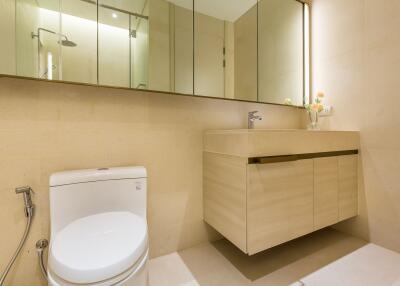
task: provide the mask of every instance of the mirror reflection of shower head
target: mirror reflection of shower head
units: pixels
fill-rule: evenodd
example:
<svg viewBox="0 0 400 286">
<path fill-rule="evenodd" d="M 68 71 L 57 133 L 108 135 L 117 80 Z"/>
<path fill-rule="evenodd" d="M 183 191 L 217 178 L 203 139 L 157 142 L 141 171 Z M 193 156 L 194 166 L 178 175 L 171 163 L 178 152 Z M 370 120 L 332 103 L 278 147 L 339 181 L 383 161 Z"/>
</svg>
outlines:
<svg viewBox="0 0 400 286">
<path fill-rule="evenodd" d="M 61 45 L 67 47 L 75 47 L 78 45 L 74 42 L 69 40 L 68 39 L 67 37 L 63 35 L 66 38 L 63 40 L 61 40 Z M 60 43 L 59 41 L 58 43 Z"/>
<path fill-rule="evenodd" d="M 40 45 L 40 32 L 42 31 L 57 35 L 62 36 L 64 39 L 60 41 L 57 42 L 63 46 L 68 47 L 75 47 L 78 45 L 74 42 L 69 40 L 66 35 L 61 34 L 54 32 L 54 31 L 42 28 L 38 28 L 37 33 L 38 34 L 34 34 L 34 32 L 31 33 L 32 38 L 38 38 L 39 40 Z"/>
</svg>

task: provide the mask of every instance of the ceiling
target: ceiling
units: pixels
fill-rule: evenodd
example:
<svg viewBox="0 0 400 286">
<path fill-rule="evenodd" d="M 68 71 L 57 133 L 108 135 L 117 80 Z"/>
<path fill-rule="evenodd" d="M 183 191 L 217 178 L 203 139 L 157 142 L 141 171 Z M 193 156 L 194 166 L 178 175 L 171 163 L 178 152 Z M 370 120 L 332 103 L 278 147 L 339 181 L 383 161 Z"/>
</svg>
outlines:
<svg viewBox="0 0 400 286">
<path fill-rule="evenodd" d="M 235 22 L 238 18 L 244 14 L 252 7 L 257 3 L 257 0 L 199 0 L 195 0 L 195 11 L 222 20 L 230 21 L 231 22 Z M 191 0 L 166 0 L 177 5 L 191 10 L 193 5 Z"/>
<path fill-rule="evenodd" d="M 63 13 L 78 16 L 84 16 L 84 18 L 90 18 L 90 15 L 81 15 L 89 12 L 89 14 L 96 13 L 97 9 L 96 5 L 88 3 L 84 0 L 62 0 L 61 3 Z M 133 13 L 142 14 L 145 5 L 148 0 L 98 0 L 99 4 L 113 7 Z M 44 8 L 50 10 L 59 11 L 59 6 L 58 1 L 50 0 L 36 0 L 39 7 Z M 88 0 L 95 3 L 97 0 Z"/>
<path fill-rule="evenodd" d="M 62 13 L 94 21 L 97 21 L 97 6 L 93 4 L 80 0 L 63 0 L 61 3 L 61 9 Z M 101 7 L 99 7 L 99 21 L 104 24 L 110 25 L 126 29 L 129 27 L 129 18 L 126 14 L 116 11 Z M 143 14 L 144 6 L 148 0 L 99 0 L 99 4 L 115 7 L 122 10 L 128 11 L 132 13 Z M 54 11 L 59 11 L 60 9 L 58 1 L 50 0 L 36 0 L 39 7 Z M 135 27 L 138 20 L 132 16 L 131 21 L 132 26 Z M 96 0 L 90 0 L 94 2 Z"/>
<path fill-rule="evenodd" d="M 235 21 L 257 3 L 257 0 L 195 0 L 195 11 L 219 19 L 233 22 Z M 62 3 L 62 7 L 64 12 L 71 15 L 79 16 L 90 19 L 95 15 L 96 11 L 92 5 L 80 0 L 63 0 Z M 145 5 L 147 0 L 99 0 L 99 4 L 111 6 L 135 13 L 142 14 Z M 49 0 L 37 0 L 39 7 L 57 11 L 59 9 L 58 5 L 59 1 Z M 182 7 L 192 10 L 193 0 L 167 0 L 167 1 L 176 5 Z"/>
</svg>

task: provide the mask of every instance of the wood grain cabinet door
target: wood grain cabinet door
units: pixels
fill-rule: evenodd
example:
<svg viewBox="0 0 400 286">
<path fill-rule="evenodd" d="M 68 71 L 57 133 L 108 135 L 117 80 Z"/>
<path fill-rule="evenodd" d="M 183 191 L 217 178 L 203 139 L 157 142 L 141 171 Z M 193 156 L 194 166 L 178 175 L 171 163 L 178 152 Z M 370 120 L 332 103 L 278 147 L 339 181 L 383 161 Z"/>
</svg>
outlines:
<svg viewBox="0 0 400 286">
<path fill-rule="evenodd" d="M 338 158 L 339 178 L 339 221 L 344 220 L 356 216 L 358 212 L 358 155 L 348 155 L 346 156 L 341 156 Z"/>
<path fill-rule="evenodd" d="M 204 211 L 204 220 L 244 252 L 247 252 L 246 245 L 246 169 L 247 159 L 243 158 L 226 155 L 204 152 L 204 191 L 203 195 Z"/>
<path fill-rule="evenodd" d="M 250 255 L 285 242 L 313 231 L 313 160 L 300 160 L 290 162 L 263 164 L 249 164 L 247 168 L 247 250 Z"/>
<path fill-rule="evenodd" d="M 325 158 L 320 158 L 314 159 L 314 230 L 316 230 L 329 226 L 338 222 L 338 157 L 329 157 Z"/>
</svg>

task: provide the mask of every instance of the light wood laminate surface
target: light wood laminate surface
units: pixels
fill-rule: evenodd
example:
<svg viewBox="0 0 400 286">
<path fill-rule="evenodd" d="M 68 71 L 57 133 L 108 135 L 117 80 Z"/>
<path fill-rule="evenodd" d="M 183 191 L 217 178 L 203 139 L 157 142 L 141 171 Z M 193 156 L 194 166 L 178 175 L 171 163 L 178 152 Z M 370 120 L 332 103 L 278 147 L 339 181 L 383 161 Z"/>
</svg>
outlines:
<svg viewBox="0 0 400 286">
<path fill-rule="evenodd" d="M 206 152 L 204 154 L 204 220 L 216 229 L 244 252 L 246 252 L 246 159 L 232 156 L 215 154 Z"/>
<path fill-rule="evenodd" d="M 353 131 L 312 131 L 296 129 L 254 129 L 250 130 L 244 129 L 238 130 L 215 130 L 206 132 L 204 138 L 204 151 L 246 157 L 270 156 L 311 153 L 328 152 L 359 149 L 359 132 Z"/>
<path fill-rule="evenodd" d="M 269 164 L 256 164 L 248 165 L 248 199 L 247 203 L 248 207 L 248 228 L 247 232 L 248 242 L 247 249 L 249 254 L 253 254 L 308 233 L 313 232 L 313 160 L 302 160 L 298 161 Z"/>
<path fill-rule="evenodd" d="M 338 157 L 329 157 L 327 158 L 320 158 L 314 159 L 314 229 L 317 230 L 338 222 Z"/>
<path fill-rule="evenodd" d="M 358 155 L 350 155 L 348 156 L 340 156 L 338 159 L 339 183 L 339 221 L 340 221 L 356 216 L 358 213 Z"/>
</svg>

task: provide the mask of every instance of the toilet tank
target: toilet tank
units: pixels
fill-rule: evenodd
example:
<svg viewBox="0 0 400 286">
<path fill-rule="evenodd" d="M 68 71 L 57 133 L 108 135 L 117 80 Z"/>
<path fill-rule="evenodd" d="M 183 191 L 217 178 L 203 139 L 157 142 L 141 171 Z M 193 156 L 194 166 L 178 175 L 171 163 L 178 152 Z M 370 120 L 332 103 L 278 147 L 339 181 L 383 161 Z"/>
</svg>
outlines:
<svg viewBox="0 0 400 286">
<path fill-rule="evenodd" d="M 52 174 L 50 178 L 50 208 L 51 234 L 53 235 L 70 223 L 75 220 L 83 217 L 100 213 L 118 211 L 129 211 L 141 217 L 146 220 L 147 190 L 147 173 L 145 167 L 123 167 L 119 168 L 109 168 L 93 169 L 63 172 Z"/>
</svg>

